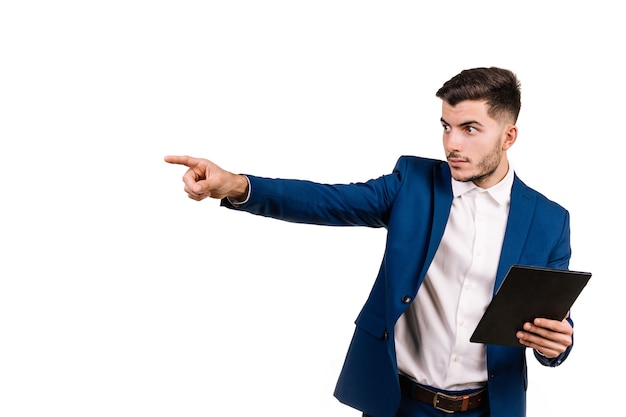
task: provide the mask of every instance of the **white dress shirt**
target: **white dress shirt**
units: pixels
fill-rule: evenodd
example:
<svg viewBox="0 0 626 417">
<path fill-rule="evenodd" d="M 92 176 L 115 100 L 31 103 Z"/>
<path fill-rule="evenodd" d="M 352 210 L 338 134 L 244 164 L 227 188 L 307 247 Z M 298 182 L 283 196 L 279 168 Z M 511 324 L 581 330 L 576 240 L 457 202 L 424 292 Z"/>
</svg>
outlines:
<svg viewBox="0 0 626 417">
<path fill-rule="evenodd" d="M 486 351 L 484 344 L 471 343 L 469 339 L 492 298 L 496 274 L 508 216 L 514 169 L 510 168 L 504 179 L 489 189 L 483 189 L 470 182 L 452 180 L 453 202 L 442 240 L 414 301 L 395 326 L 395 338 L 397 358 L 399 371 L 422 384 L 449 390 L 461 390 L 482 387 L 487 380 Z"/>
</svg>

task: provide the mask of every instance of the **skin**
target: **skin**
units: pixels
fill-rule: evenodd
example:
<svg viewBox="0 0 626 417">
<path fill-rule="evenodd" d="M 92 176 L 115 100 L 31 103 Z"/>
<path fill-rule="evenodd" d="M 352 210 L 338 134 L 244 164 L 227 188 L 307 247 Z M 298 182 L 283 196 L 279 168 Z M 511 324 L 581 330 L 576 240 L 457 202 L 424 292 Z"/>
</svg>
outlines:
<svg viewBox="0 0 626 417">
<path fill-rule="evenodd" d="M 217 199 L 230 198 L 237 201 L 243 201 L 246 197 L 248 193 L 248 182 L 245 176 L 231 173 L 221 168 L 209 160 L 187 156 L 173 156 L 171 155 L 164 158 L 165 162 L 174 164 L 187 166 L 189 168 L 182 178 L 185 185 L 184 190 L 192 200 L 200 201 L 208 197 Z"/>
<path fill-rule="evenodd" d="M 518 131 L 513 119 L 504 117 L 497 120 L 488 115 L 488 104 L 484 101 L 464 101 L 453 106 L 443 101 L 442 108 L 443 144 L 445 153 L 453 178 L 459 181 L 471 181 L 481 188 L 488 188 L 500 182 L 508 172 L 509 166 L 507 151 L 515 143 Z M 208 197 L 218 199 L 229 198 L 235 201 L 243 201 L 247 197 L 249 184 L 245 176 L 232 173 L 221 168 L 209 160 L 187 156 L 175 156 L 171 155 L 164 158 L 165 162 L 185 166 L 189 168 L 183 176 L 184 190 L 192 200 L 200 201 Z M 525 323 L 523 327 L 516 335 L 522 345 L 534 349 L 547 358 L 554 358 L 562 353 L 572 344 L 573 328 L 566 319 L 562 321 L 538 318 L 531 323 Z"/>
<path fill-rule="evenodd" d="M 487 115 L 488 107 L 485 101 L 464 101 L 453 106 L 443 101 L 441 122 L 444 129 L 443 138 L 444 151 L 454 179 L 465 182 L 472 181 L 478 186 L 486 189 L 500 182 L 508 172 L 509 165 L 506 152 L 514 143 L 517 137 L 517 127 L 512 123 L 505 121 L 498 121 Z"/>
</svg>

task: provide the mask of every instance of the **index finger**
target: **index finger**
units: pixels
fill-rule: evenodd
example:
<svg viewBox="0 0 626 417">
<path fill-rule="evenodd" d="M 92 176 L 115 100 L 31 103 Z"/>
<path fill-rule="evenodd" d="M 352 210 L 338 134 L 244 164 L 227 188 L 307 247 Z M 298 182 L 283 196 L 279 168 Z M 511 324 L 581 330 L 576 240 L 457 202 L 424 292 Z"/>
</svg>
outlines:
<svg viewBox="0 0 626 417">
<path fill-rule="evenodd" d="M 164 157 L 164 161 L 171 164 L 186 165 L 184 166 L 191 167 L 197 165 L 198 159 L 192 157 L 186 156 L 170 155 L 169 155 Z"/>
</svg>

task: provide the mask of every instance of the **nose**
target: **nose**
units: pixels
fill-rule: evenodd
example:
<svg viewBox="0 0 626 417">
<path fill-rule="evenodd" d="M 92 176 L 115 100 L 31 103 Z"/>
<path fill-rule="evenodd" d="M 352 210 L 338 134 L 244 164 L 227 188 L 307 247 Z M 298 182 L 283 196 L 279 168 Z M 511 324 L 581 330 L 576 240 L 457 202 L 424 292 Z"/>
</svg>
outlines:
<svg viewBox="0 0 626 417">
<path fill-rule="evenodd" d="M 462 134 L 456 130 L 452 130 L 444 133 L 444 147 L 447 152 L 453 151 L 462 151 Z"/>
</svg>

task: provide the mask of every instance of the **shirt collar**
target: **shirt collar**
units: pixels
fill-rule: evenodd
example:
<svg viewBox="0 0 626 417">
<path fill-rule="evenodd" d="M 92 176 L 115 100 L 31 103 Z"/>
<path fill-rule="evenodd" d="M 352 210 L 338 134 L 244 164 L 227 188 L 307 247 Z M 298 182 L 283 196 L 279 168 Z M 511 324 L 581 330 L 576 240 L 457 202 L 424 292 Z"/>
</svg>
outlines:
<svg viewBox="0 0 626 417">
<path fill-rule="evenodd" d="M 509 170 L 503 179 L 498 183 L 488 189 L 484 189 L 475 185 L 472 181 L 464 182 L 458 181 L 452 178 L 452 185 L 453 195 L 455 198 L 471 191 L 474 192 L 487 192 L 499 205 L 506 204 L 509 199 L 514 178 L 514 170 L 509 163 Z"/>
</svg>

